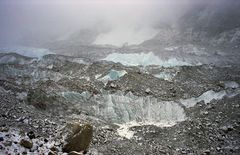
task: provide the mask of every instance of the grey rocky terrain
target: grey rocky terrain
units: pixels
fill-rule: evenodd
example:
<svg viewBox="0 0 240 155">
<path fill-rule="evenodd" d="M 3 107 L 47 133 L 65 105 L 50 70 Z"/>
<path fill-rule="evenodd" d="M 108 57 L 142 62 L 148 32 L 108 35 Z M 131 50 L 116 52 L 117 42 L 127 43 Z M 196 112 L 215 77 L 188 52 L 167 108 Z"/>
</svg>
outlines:
<svg viewBox="0 0 240 155">
<path fill-rule="evenodd" d="M 93 136 L 87 154 L 214 154 L 239 154 L 239 107 L 240 92 L 239 85 L 240 69 L 238 65 L 218 66 L 211 65 L 167 67 L 151 66 L 125 66 L 119 63 L 108 62 L 104 61 L 92 62 L 88 60 L 75 61 L 74 57 L 55 55 L 47 55 L 39 59 L 32 59 L 19 56 L 15 59 L 28 60 L 26 64 L 21 61 L 12 61 L 1 64 L 1 136 L 1 153 L 11 153 L 46 154 L 50 153 L 62 154 L 64 143 L 64 134 L 68 133 L 62 129 L 71 122 L 89 123 L 93 128 Z M 30 149 L 21 147 L 20 139 L 29 140 L 33 145 Z M 8 54 L 12 56 L 16 58 L 16 54 Z"/>
<path fill-rule="evenodd" d="M 107 44 L 100 45 L 94 43 L 98 35 L 102 34 L 101 26 L 95 28 L 83 29 L 60 38 L 36 39 L 27 37 L 22 46 L 0 48 L 0 155 L 28 154 L 32 155 L 84 155 L 133 155 L 186 154 L 190 155 L 201 154 L 207 155 L 211 154 L 236 155 L 240 154 L 240 50 L 240 13 L 239 9 L 240 3 L 236 0 L 230 0 L 228 4 L 223 0 L 200 3 L 187 11 L 176 23 L 168 24 L 161 23 L 156 26 L 158 32 L 155 36 L 136 45 L 123 44 L 121 47 Z"/>
</svg>

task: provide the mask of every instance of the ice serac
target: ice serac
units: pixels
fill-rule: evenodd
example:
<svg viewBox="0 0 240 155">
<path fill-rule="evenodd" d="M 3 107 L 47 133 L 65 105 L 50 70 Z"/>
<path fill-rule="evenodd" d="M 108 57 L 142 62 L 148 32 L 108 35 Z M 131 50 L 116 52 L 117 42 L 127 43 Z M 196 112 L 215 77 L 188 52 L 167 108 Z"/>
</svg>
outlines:
<svg viewBox="0 0 240 155">
<path fill-rule="evenodd" d="M 119 125 L 118 134 L 129 139 L 133 137 L 134 133 L 130 129 L 135 126 L 150 125 L 161 127 L 167 127 L 172 126 L 187 119 L 187 115 L 185 109 L 195 106 L 197 103 L 202 101 L 206 104 L 210 103 L 213 100 L 222 100 L 225 96 L 229 98 L 235 96 L 240 93 L 240 89 L 231 89 L 233 88 L 216 92 L 211 90 L 204 92 L 201 96 L 184 99 L 181 99 L 173 101 L 163 101 L 158 99 L 151 96 L 135 96 L 130 92 L 124 95 L 121 91 L 111 94 L 108 92 L 103 92 L 103 94 L 91 95 L 91 93 L 87 92 L 80 93 L 76 92 L 62 92 L 61 95 L 69 101 L 76 104 L 76 109 L 86 112 L 91 115 L 105 120 L 111 123 Z"/>
<path fill-rule="evenodd" d="M 63 93 L 62 92 L 62 96 L 69 100 L 76 103 L 80 108 L 85 110 L 96 116 L 99 116 L 112 123 L 117 123 L 119 124 L 131 122 L 136 122 L 143 125 L 150 124 L 154 125 L 161 124 L 172 124 L 186 120 L 186 116 L 183 107 L 179 103 L 171 101 L 158 101 L 156 98 L 148 96 L 146 97 L 140 97 L 136 96 L 131 93 L 125 95 L 120 92 L 113 94 L 96 95 L 92 97 L 86 96 L 83 92 L 82 94 L 74 92 L 67 92 Z M 85 102 L 79 102 L 80 100 Z"/>
<path fill-rule="evenodd" d="M 225 81 L 224 84 L 225 88 L 233 88 L 234 89 L 239 88 L 239 84 L 237 82 L 233 81 Z"/>
<path fill-rule="evenodd" d="M 113 81 L 118 79 L 128 73 L 124 70 L 118 71 L 113 69 L 109 71 L 108 74 L 101 78 L 99 80 L 105 83 L 107 83 L 109 81 Z"/>
<path fill-rule="evenodd" d="M 77 108 L 84 110 L 93 115 L 101 117 L 106 120 L 112 123 L 117 123 L 119 124 L 132 122 L 136 122 L 143 125 L 156 125 L 163 126 L 177 123 L 186 120 L 185 108 L 189 108 L 195 106 L 198 102 L 202 101 L 206 104 L 211 102 L 213 100 L 220 100 L 224 97 L 231 97 L 240 93 L 240 89 L 235 89 L 233 90 L 224 90 L 217 92 L 210 90 L 204 93 L 198 97 L 194 97 L 186 99 L 181 99 L 174 101 L 163 101 L 158 99 L 151 96 L 136 96 L 129 92 L 128 94 L 124 94 L 121 92 L 117 92 L 113 94 L 110 94 L 106 92 L 100 95 L 92 95 L 87 92 L 80 93 L 76 92 L 62 92 L 61 95 L 65 98 L 73 103 L 77 103 Z"/>
<path fill-rule="evenodd" d="M 111 120 L 114 123 L 124 123 L 133 121 L 145 123 L 155 122 L 153 123 L 166 122 L 179 122 L 184 120 L 185 118 L 185 114 L 183 109 L 181 106 L 174 102 L 159 102 L 156 98 L 148 97 L 138 97 L 130 93 L 126 95 L 125 96 L 121 94 L 111 94 L 103 96 L 103 100 L 98 103 L 101 104 L 107 103 L 99 108 L 99 113 L 101 116 L 105 116 L 107 120 Z M 108 106 L 105 109 L 104 106 Z"/>
<path fill-rule="evenodd" d="M 175 58 L 171 58 L 167 60 L 163 60 L 158 57 L 151 52 L 147 53 L 114 53 L 110 54 L 105 58 L 101 60 L 111 61 L 116 63 L 120 63 L 127 66 L 143 66 L 156 65 L 165 67 L 184 66 L 190 66 L 192 65 L 188 63 L 183 61 L 178 60 Z"/>
<path fill-rule="evenodd" d="M 230 83 L 235 85 L 230 85 L 235 88 L 234 89 L 228 89 L 217 92 L 216 92 L 212 90 L 207 91 L 203 93 L 203 94 L 198 97 L 194 97 L 187 99 L 180 99 L 179 102 L 183 104 L 186 108 L 189 108 L 194 106 L 199 102 L 203 101 L 206 104 L 210 103 L 213 100 L 220 100 L 224 98 L 224 97 L 228 97 L 230 98 L 235 96 L 239 94 L 240 93 L 240 89 L 235 87 L 237 83 L 233 82 L 234 83 Z"/>
<path fill-rule="evenodd" d="M 172 81 L 172 80 L 176 74 L 177 73 L 172 73 L 162 72 L 158 74 L 154 74 L 154 76 L 160 79 L 163 79 L 168 81 Z"/>
</svg>

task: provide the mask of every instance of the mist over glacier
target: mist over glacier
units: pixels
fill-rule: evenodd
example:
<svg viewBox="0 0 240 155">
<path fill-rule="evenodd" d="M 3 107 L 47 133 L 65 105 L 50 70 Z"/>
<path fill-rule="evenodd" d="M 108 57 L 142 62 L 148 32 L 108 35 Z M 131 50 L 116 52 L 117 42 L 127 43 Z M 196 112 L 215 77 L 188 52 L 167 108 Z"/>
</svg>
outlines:
<svg viewBox="0 0 240 155">
<path fill-rule="evenodd" d="M 0 2 L 1 12 L 0 10 L 1 27 L 0 32 L 1 36 L 0 41 L 1 43 L 24 44 L 36 44 L 36 45 L 48 42 L 66 35 L 74 33 L 82 29 L 91 29 L 99 32 L 100 34 L 96 39 L 94 43 L 99 44 L 110 44 L 120 46 L 125 43 L 134 44 L 139 44 L 151 38 L 156 35 L 159 23 L 173 23 L 184 12 L 186 7 L 189 6 L 188 0 L 185 0 L 181 2 L 170 0 L 172 1 L 166 1 L 162 0 L 158 1 L 152 0 L 129 1 L 125 0 L 124 1 L 96 0 L 89 1 L 83 0 L 78 1 L 74 0 L 69 1 L 65 0 L 56 1 L 56 0 L 47 1 L 33 0 L 25 0 L 21 1 L 13 0 L 8 1 L 4 0 Z"/>
<path fill-rule="evenodd" d="M 238 154 L 240 150 L 240 60 L 240 0 L 107 0 L 0 0 L 0 150 L 0 154 L 41 154 L 58 155 L 75 154 L 98 155 L 109 154 L 120 155 L 127 154 L 132 155 L 183 154 Z"/>
</svg>

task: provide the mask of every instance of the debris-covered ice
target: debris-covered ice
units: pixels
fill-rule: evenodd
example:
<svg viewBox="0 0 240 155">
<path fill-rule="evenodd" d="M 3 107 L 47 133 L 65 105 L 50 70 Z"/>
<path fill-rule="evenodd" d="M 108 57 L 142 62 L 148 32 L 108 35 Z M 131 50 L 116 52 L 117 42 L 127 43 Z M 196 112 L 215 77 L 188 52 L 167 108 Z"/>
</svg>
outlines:
<svg viewBox="0 0 240 155">
<path fill-rule="evenodd" d="M 182 106 L 176 102 L 170 101 L 158 101 L 156 98 L 148 96 L 146 97 L 140 97 L 136 96 L 131 93 L 125 95 L 121 93 L 111 94 L 99 95 L 95 95 L 91 96 L 90 94 L 86 96 L 85 93 L 80 94 L 76 92 L 62 92 L 62 95 L 70 101 L 78 104 L 79 108 L 84 107 L 84 110 L 86 110 L 93 115 L 100 116 L 112 123 L 119 123 L 117 124 L 123 123 L 130 122 L 134 121 L 143 123 L 163 123 L 161 122 L 167 123 L 180 122 L 185 120 L 186 118 L 184 110 Z M 89 104 L 86 107 L 86 103 L 82 103 L 84 104 L 77 103 L 81 100 L 86 100 L 86 102 L 90 102 L 93 104 Z"/>
<path fill-rule="evenodd" d="M 106 84 L 108 81 L 113 81 L 118 79 L 128 73 L 124 70 L 118 71 L 113 69 L 109 71 L 108 74 L 101 78 L 99 80 Z M 98 77 L 97 75 L 96 77 Z"/>
<path fill-rule="evenodd" d="M 105 58 L 102 60 L 111 61 L 116 63 L 120 63 L 127 66 L 144 66 L 155 65 L 167 67 L 180 66 L 190 66 L 192 65 L 188 63 L 183 61 L 177 60 L 176 58 L 172 58 L 167 60 L 163 60 L 158 57 L 159 56 L 153 55 L 155 54 L 151 52 L 149 53 L 123 53 L 125 54 L 119 53 L 114 53 L 110 54 Z"/>
<path fill-rule="evenodd" d="M 224 82 L 225 88 L 239 88 L 239 84 L 237 82 L 233 81 L 226 81 Z"/>
<path fill-rule="evenodd" d="M 180 101 L 183 105 L 187 107 L 187 108 L 195 106 L 198 102 L 202 101 L 206 104 L 210 103 L 213 100 L 220 100 L 224 97 L 226 96 L 227 97 L 231 97 L 235 95 L 239 94 L 239 89 L 235 90 L 224 90 L 217 92 L 216 92 L 212 90 L 210 90 L 204 93 L 200 96 L 195 98 L 194 97 L 189 99 L 181 99 Z"/>
<path fill-rule="evenodd" d="M 174 77 L 174 76 L 177 74 L 173 73 L 162 72 L 158 74 L 154 74 L 154 76 L 160 79 L 165 79 L 163 80 L 171 81 Z"/>
</svg>

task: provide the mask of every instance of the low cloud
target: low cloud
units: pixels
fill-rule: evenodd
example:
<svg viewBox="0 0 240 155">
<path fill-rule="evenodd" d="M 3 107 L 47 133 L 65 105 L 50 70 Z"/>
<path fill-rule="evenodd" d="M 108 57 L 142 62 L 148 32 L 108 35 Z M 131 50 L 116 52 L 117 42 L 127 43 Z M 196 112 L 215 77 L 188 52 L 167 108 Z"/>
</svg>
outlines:
<svg viewBox="0 0 240 155">
<path fill-rule="evenodd" d="M 22 1 L 14 0 L 1 0 L 0 5 L 0 43 L 11 43 L 20 44 L 26 40 L 40 40 L 51 41 L 58 37 L 64 36 L 69 33 L 73 33 L 78 31 L 81 29 L 94 29 L 102 33 L 97 38 L 95 42 L 97 44 L 111 44 L 120 46 L 127 42 L 130 44 L 137 44 L 154 36 L 157 32 L 157 25 L 160 23 L 166 23 L 173 24 L 194 2 L 190 0 L 125 0 L 121 1 L 115 0 L 20 0 Z"/>
</svg>

